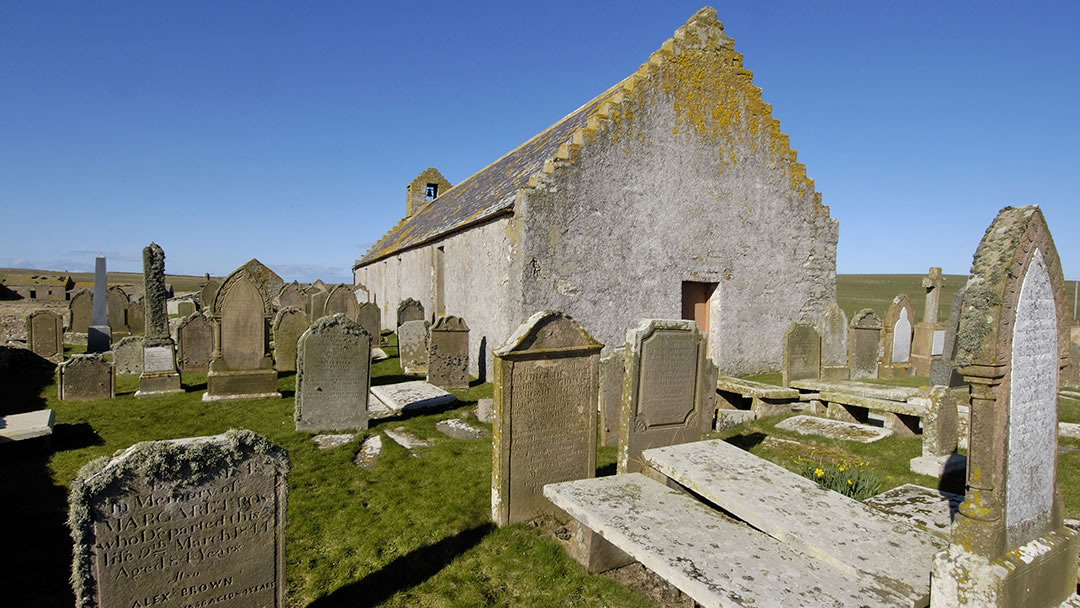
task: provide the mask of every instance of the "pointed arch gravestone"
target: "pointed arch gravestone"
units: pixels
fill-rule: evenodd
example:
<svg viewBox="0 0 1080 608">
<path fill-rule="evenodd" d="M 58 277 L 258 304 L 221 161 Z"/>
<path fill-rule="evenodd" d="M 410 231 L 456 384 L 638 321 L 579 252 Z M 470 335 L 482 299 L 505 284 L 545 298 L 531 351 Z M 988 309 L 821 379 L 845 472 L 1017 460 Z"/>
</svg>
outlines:
<svg viewBox="0 0 1080 608">
<path fill-rule="evenodd" d="M 851 321 L 849 337 L 849 363 L 851 379 L 878 378 L 880 339 L 883 327 L 882 321 L 871 308 L 864 308 L 855 314 Z"/>
<path fill-rule="evenodd" d="M 195 312 L 181 321 L 177 329 L 177 363 L 181 372 L 192 371 L 207 371 L 213 351 L 213 323 L 203 312 Z"/>
<path fill-rule="evenodd" d="M 92 319 L 93 305 L 93 298 L 91 290 L 81 289 L 74 294 L 69 302 L 69 323 L 70 331 L 74 333 L 87 334 Z"/>
<path fill-rule="evenodd" d="M 55 363 L 59 363 L 64 358 L 62 317 L 48 310 L 43 309 L 33 311 L 27 315 L 25 320 L 27 339 L 27 343 L 31 351 L 38 355 Z"/>
<path fill-rule="evenodd" d="M 492 485 L 492 519 L 500 526 L 531 519 L 544 513 L 553 513 L 557 510 L 541 495 L 544 484 L 595 477 L 596 455 L 596 408 L 599 354 L 603 346 L 597 342 L 572 318 L 559 311 L 542 311 L 533 315 L 493 352 L 494 399 Z"/>
<path fill-rule="evenodd" d="M 965 498 L 956 517 L 949 549 L 935 556 L 932 584 L 932 606 L 1056 606 L 1076 592 L 1079 537 L 1063 525 L 1063 504 L 1057 485 L 1058 392 L 1061 370 L 1068 364 L 1069 328 L 1060 260 L 1039 207 L 1003 208 L 987 230 L 976 251 L 966 289 L 957 338 L 956 364 L 970 388 L 969 448 Z"/>
<path fill-rule="evenodd" d="M 370 337 L 362 327 L 343 313 L 321 318 L 304 332 L 298 340 L 295 418 L 296 430 L 306 432 L 340 431 L 368 429 L 368 398 L 370 386 Z"/>
<path fill-rule="evenodd" d="M 913 310 L 907 295 L 901 294 L 894 298 L 886 314 L 881 344 L 882 350 L 882 359 L 878 377 L 889 378 L 910 375 L 912 370 L 911 357 L 911 349 L 914 323 Z"/>
<path fill-rule="evenodd" d="M 845 312 L 836 302 L 832 302 L 822 313 L 817 326 L 821 339 L 821 377 L 825 379 L 847 380 L 850 376 L 850 371 L 848 358 L 849 340 L 849 332 L 848 319 Z"/>
<path fill-rule="evenodd" d="M 357 300 L 350 286 L 343 284 L 337 284 L 329 289 L 323 309 L 320 317 L 329 316 L 340 313 L 355 321 L 357 317 Z"/>
<path fill-rule="evenodd" d="M 286 371 L 297 371 L 297 343 L 300 337 L 309 327 L 307 315 L 301 308 L 291 306 L 280 308 L 272 323 L 273 334 L 275 367 L 279 372 Z"/>
<path fill-rule="evenodd" d="M 281 398 L 277 388 L 277 376 L 269 349 L 269 325 L 272 314 L 272 306 L 245 267 L 241 267 L 228 276 L 217 291 L 214 299 L 212 316 L 214 325 L 214 351 L 209 367 L 207 383 L 208 391 L 202 396 L 205 401 L 270 398 Z"/>
</svg>

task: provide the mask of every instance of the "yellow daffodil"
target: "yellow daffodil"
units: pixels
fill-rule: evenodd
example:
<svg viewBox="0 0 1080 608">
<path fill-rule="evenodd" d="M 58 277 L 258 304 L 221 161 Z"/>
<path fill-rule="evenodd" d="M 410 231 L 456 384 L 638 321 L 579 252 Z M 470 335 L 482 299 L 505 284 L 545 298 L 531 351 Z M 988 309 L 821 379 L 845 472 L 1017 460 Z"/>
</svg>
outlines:
<svg viewBox="0 0 1080 608">
<path fill-rule="evenodd" d="M 816 476 L 819 477 L 823 477 L 824 473 L 824 472 L 821 468 L 817 468 L 815 471 Z"/>
</svg>

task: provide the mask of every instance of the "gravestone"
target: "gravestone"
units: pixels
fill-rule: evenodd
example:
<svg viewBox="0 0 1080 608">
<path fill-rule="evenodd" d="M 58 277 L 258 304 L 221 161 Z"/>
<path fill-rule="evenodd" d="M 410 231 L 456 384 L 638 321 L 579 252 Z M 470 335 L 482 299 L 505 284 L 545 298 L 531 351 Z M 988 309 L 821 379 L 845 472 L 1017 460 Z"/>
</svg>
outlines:
<svg viewBox="0 0 1080 608">
<path fill-rule="evenodd" d="M 111 331 L 108 321 L 108 309 L 106 260 L 103 255 L 98 255 L 95 262 L 95 277 L 91 324 L 87 334 L 87 348 L 86 352 L 90 354 L 108 352 L 111 348 Z"/>
<path fill-rule="evenodd" d="M 368 429 L 368 393 L 370 385 L 370 338 L 360 325 L 342 313 L 320 319 L 306 330 L 299 339 L 297 349 L 297 365 L 295 419 L 296 431 L 313 432 Z"/>
<path fill-rule="evenodd" d="M 702 377 L 707 375 L 705 338 L 692 320 L 671 320 L 643 319 L 627 331 L 617 469 L 619 474 L 642 472 L 641 452 L 646 449 L 700 440 L 704 424 L 701 419 L 707 415 L 707 384 Z M 713 377 L 711 391 L 715 394 L 717 379 Z"/>
<path fill-rule="evenodd" d="M 881 320 L 871 308 L 863 308 L 853 318 L 850 325 L 849 361 L 851 379 L 877 378 L 880 354 L 880 337 L 883 327 Z"/>
<path fill-rule="evenodd" d="M 357 302 L 352 290 L 348 285 L 342 284 L 338 284 L 329 289 L 321 316 L 331 316 L 334 314 L 343 314 L 355 321 L 357 317 Z"/>
<path fill-rule="evenodd" d="M 307 293 L 307 302 L 306 306 L 309 313 L 309 319 L 313 322 L 322 316 L 329 293 L 325 285 L 320 287 L 313 284 Z M 321 280 L 316 282 L 321 284 Z"/>
<path fill-rule="evenodd" d="M 492 484 L 492 519 L 500 526 L 531 519 L 544 513 L 556 513 L 556 509 L 541 495 L 544 484 L 595 477 L 596 463 L 596 412 L 599 354 L 602 347 L 573 319 L 559 311 L 542 311 L 533 315 L 493 352 L 494 400 Z"/>
<path fill-rule="evenodd" d="M 357 283 L 351 287 L 358 303 L 365 303 L 371 301 L 371 294 L 369 289 L 362 284 Z"/>
<path fill-rule="evenodd" d="M 286 591 L 284 541 L 287 498 L 288 458 L 286 452 L 252 431 L 231 431 L 222 435 L 138 443 L 109 459 L 96 459 L 82 468 L 71 487 L 68 525 L 74 542 L 72 580 L 77 606 L 87 608 L 150 606 L 252 606 L 284 608 Z"/>
<path fill-rule="evenodd" d="M 823 312 L 819 319 L 817 328 L 821 337 L 821 377 L 826 379 L 847 380 L 850 376 L 850 371 L 848 358 L 849 344 L 849 329 L 848 320 L 845 311 L 834 301 Z"/>
<path fill-rule="evenodd" d="M 145 304 L 143 300 L 129 302 L 127 314 L 127 318 L 129 330 L 132 335 L 145 335 Z"/>
<path fill-rule="evenodd" d="M 111 398 L 115 396 L 115 367 L 101 354 L 72 355 L 72 356 L 58 366 L 58 396 L 60 400 L 94 400 Z"/>
<path fill-rule="evenodd" d="M 1077 533 L 1064 526 L 1062 498 L 1057 486 L 1058 391 L 1061 370 L 1068 362 L 1069 329 L 1060 260 L 1039 207 L 1003 208 L 987 230 L 974 255 L 958 331 L 956 364 L 970 387 L 969 447 L 965 499 L 954 522 L 950 547 L 934 557 L 931 606 L 1056 606 L 1074 594 L 1077 580 L 1077 559 L 1080 543 Z"/>
<path fill-rule="evenodd" d="M 956 354 L 957 335 L 966 287 L 961 287 L 954 296 L 945 334 L 941 358 L 932 362 L 930 374 L 930 385 L 960 386 L 963 382 L 963 378 L 956 372 L 954 361 Z"/>
<path fill-rule="evenodd" d="M 63 332 L 62 317 L 48 310 L 41 309 L 33 311 L 27 315 L 25 320 L 27 340 L 27 344 L 30 350 L 41 357 L 57 363 L 63 360 L 64 355 L 63 344 Z"/>
<path fill-rule="evenodd" d="M 269 268 L 256 259 L 253 258 L 239 268 L 245 270 L 249 278 L 259 290 L 263 298 L 269 305 L 272 311 L 274 298 L 280 291 L 284 284 L 283 279 Z"/>
<path fill-rule="evenodd" d="M 274 342 L 274 357 L 275 367 L 279 372 L 286 371 L 297 371 L 297 343 L 301 335 L 308 329 L 309 325 L 306 313 L 299 307 L 290 306 L 279 309 L 272 323 Z"/>
<path fill-rule="evenodd" d="M 422 320 L 405 321 L 397 330 L 399 362 L 403 372 L 407 374 L 425 374 L 427 370 L 428 356 L 429 322 Z"/>
<path fill-rule="evenodd" d="M 932 361 L 936 358 L 933 350 L 935 333 L 939 328 L 937 321 L 939 310 L 940 296 L 944 282 L 940 267 L 931 267 L 927 276 L 922 278 L 922 285 L 925 290 L 925 306 L 922 320 L 915 325 L 913 338 L 910 346 L 911 350 L 910 357 L 913 373 L 922 376 L 929 375 Z"/>
<path fill-rule="evenodd" d="M 945 473 L 963 468 L 964 458 L 956 454 L 958 443 L 958 410 L 948 387 L 944 386 L 921 387 L 918 397 L 909 398 L 908 402 L 925 408 L 925 413 L 921 416 L 922 436 L 923 441 L 921 455 L 909 460 L 909 468 L 914 472 L 941 478 Z"/>
<path fill-rule="evenodd" d="M 399 303 L 397 310 L 397 316 L 396 327 L 400 327 L 404 323 L 409 321 L 426 320 L 423 304 L 411 298 L 407 298 Z"/>
<path fill-rule="evenodd" d="M 178 316 L 183 317 L 188 316 L 196 311 L 196 307 L 194 302 L 190 300 L 184 300 L 177 303 Z"/>
<path fill-rule="evenodd" d="M 815 328 L 807 324 L 795 323 L 784 334 L 782 361 L 782 380 L 783 386 L 789 386 L 790 381 L 795 380 L 820 378 L 821 364 L 821 339 Z"/>
<path fill-rule="evenodd" d="M 75 333 L 86 334 L 91 323 L 93 308 L 92 293 L 85 289 L 80 289 L 74 293 L 69 302 L 69 319 L 70 331 Z"/>
<path fill-rule="evenodd" d="M 246 268 L 242 266 L 228 276 L 217 291 L 212 307 L 215 344 L 207 379 L 208 390 L 203 396 L 203 401 L 271 398 L 281 398 L 277 388 L 277 377 L 269 347 L 269 325 L 273 312 L 270 302 Z"/>
<path fill-rule="evenodd" d="M 600 359 L 599 366 L 598 406 L 600 414 L 600 444 L 606 446 L 617 446 L 619 439 L 619 428 L 622 406 L 622 386 L 624 374 L 624 347 L 612 349 L 609 355 Z"/>
<path fill-rule="evenodd" d="M 139 398 L 183 392 L 180 375 L 177 369 L 175 358 L 175 345 L 170 334 L 167 310 L 168 290 L 165 283 L 165 256 L 161 247 L 153 242 L 143 249 L 144 280 L 145 294 L 143 299 L 146 322 L 142 371 L 135 397 Z"/>
<path fill-rule="evenodd" d="M 178 367 L 181 372 L 194 371 L 207 371 L 213 351 L 213 324 L 202 312 L 196 312 L 182 320 L 177 329 L 177 359 Z"/>
<path fill-rule="evenodd" d="M 117 375 L 132 375 L 143 373 L 144 340 L 143 336 L 127 336 L 113 345 L 113 357 Z"/>
<path fill-rule="evenodd" d="M 358 304 L 357 311 L 357 321 L 371 337 L 373 350 L 381 345 L 381 313 L 378 305 L 374 302 L 363 302 Z"/>
<path fill-rule="evenodd" d="M 214 297 L 221 283 L 218 279 L 211 278 L 208 273 L 204 276 L 205 281 L 200 291 L 200 302 L 202 309 L 206 312 L 210 312 L 214 299 Z"/>
<path fill-rule="evenodd" d="M 455 316 L 445 316 L 439 318 L 430 329 L 428 343 L 427 372 L 427 383 L 446 389 L 467 389 L 469 385 L 469 329 L 464 320 Z"/>
<path fill-rule="evenodd" d="M 127 318 L 127 311 L 130 303 L 130 299 L 126 292 L 119 286 L 108 287 L 106 294 L 108 305 L 108 324 L 110 328 L 112 339 L 117 340 L 125 336 L 130 334 Z"/>
<path fill-rule="evenodd" d="M 308 300 L 307 296 L 297 282 L 295 281 L 283 286 L 279 292 L 277 297 L 279 309 L 287 307 L 295 307 L 306 312 Z"/>
<path fill-rule="evenodd" d="M 881 338 L 882 358 L 878 377 L 889 378 L 911 375 L 912 367 L 910 358 L 913 328 L 913 314 L 909 298 L 902 293 L 894 298 L 886 314 L 884 322 L 884 331 Z"/>
</svg>

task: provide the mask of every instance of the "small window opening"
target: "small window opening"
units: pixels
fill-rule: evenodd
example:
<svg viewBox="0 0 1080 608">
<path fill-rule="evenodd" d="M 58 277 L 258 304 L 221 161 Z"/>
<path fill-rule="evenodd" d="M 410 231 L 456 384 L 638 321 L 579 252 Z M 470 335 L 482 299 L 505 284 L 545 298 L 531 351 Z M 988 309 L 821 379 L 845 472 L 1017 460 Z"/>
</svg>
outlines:
<svg viewBox="0 0 1080 608">
<path fill-rule="evenodd" d="M 438 184 L 430 183 L 426 185 L 425 200 L 428 201 L 434 200 L 438 195 Z"/>
</svg>

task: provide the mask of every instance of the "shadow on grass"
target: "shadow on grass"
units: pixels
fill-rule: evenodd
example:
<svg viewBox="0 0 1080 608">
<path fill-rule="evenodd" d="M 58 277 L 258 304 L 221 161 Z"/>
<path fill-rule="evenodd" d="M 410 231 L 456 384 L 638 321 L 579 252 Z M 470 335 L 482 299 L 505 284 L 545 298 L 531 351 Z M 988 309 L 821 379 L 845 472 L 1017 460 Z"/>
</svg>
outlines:
<svg viewBox="0 0 1080 608">
<path fill-rule="evenodd" d="M 392 375 L 385 375 L 371 378 L 371 385 L 376 386 L 393 384 L 424 379 L 420 376 L 400 374 L 396 374 Z"/>
<path fill-rule="evenodd" d="M 617 463 L 613 462 L 597 468 L 596 471 L 596 477 L 611 476 L 617 474 Z"/>
<path fill-rule="evenodd" d="M 105 441 L 99 436 L 90 424 L 85 422 L 74 424 L 55 424 L 51 438 L 53 449 L 58 452 L 63 451 L 81 449 L 92 446 L 104 445 Z"/>
<path fill-rule="evenodd" d="M 29 350 L 15 347 L 0 346 L 0 383 L 3 387 L 4 397 L 0 401 L 0 416 L 34 411 L 46 408 L 46 400 L 41 394 L 43 389 L 54 381 L 56 365 Z"/>
<path fill-rule="evenodd" d="M 747 451 L 763 442 L 768 436 L 764 433 L 759 432 L 749 433 L 750 434 L 735 435 L 724 440 L 728 443 Z"/>
<path fill-rule="evenodd" d="M 208 386 L 206 381 L 196 384 L 192 383 L 192 384 L 182 382 L 182 387 L 185 392 L 205 392 Z"/>
<path fill-rule="evenodd" d="M 379 605 L 397 593 L 412 588 L 438 573 L 455 558 L 473 547 L 494 530 L 494 525 L 489 522 L 445 538 L 435 543 L 415 550 L 392 561 L 381 569 L 312 602 L 307 608 L 362 608 Z"/>
</svg>

